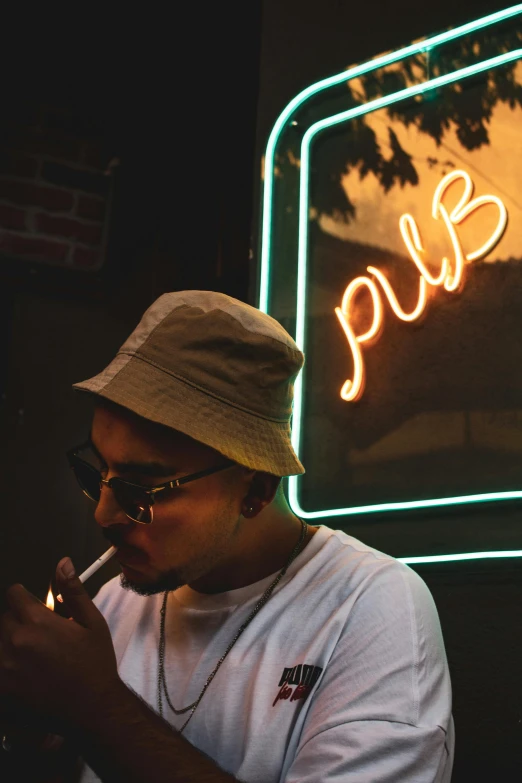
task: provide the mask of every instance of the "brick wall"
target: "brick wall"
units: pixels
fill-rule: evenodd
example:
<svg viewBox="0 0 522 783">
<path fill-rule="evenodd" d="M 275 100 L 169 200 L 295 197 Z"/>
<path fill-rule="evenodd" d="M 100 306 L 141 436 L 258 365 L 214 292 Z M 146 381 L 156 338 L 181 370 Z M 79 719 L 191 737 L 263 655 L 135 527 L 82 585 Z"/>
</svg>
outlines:
<svg viewBox="0 0 522 783">
<path fill-rule="evenodd" d="M 104 242 L 108 223 L 114 164 L 104 153 L 102 142 L 91 135 L 70 111 L 38 105 L 30 115 L 16 121 L 0 142 L 0 259 L 21 259 L 59 266 L 88 270 L 98 270 L 104 263 Z"/>
</svg>

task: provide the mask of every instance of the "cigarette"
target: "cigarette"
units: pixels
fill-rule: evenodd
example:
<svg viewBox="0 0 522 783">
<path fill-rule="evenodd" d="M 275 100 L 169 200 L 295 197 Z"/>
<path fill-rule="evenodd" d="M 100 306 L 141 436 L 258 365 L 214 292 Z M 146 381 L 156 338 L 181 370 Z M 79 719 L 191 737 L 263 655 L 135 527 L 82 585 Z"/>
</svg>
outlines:
<svg viewBox="0 0 522 783">
<path fill-rule="evenodd" d="M 112 546 L 89 566 L 78 578 L 83 583 L 102 567 L 117 551 L 117 547 Z M 56 597 L 59 602 L 63 604 L 63 599 L 60 593 Z"/>
</svg>

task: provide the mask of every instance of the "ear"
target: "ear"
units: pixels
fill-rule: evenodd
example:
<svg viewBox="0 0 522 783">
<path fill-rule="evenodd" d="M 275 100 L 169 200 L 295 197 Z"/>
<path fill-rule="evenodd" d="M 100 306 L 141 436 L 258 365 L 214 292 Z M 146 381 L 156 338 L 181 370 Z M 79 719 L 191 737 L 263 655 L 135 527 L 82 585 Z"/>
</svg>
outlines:
<svg viewBox="0 0 522 783">
<path fill-rule="evenodd" d="M 272 502 L 277 492 L 281 478 L 265 472 L 255 471 L 252 476 L 248 492 L 242 501 L 241 512 L 245 518 L 251 518 L 255 517 L 267 506 Z"/>
</svg>

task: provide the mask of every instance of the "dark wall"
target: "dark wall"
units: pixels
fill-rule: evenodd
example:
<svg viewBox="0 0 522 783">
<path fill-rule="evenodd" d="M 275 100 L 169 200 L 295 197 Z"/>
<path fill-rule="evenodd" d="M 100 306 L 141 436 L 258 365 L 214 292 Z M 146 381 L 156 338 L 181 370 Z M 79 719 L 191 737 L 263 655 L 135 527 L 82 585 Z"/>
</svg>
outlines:
<svg viewBox="0 0 522 783">
<path fill-rule="evenodd" d="M 452 675 L 456 732 L 456 752 L 453 783 L 488 780 L 520 781 L 522 770 L 522 676 L 519 665 L 521 636 L 522 559 L 499 560 L 487 560 L 416 566 L 417 570 L 432 590 L 440 615 Z M 509 3 L 495 2 L 453 3 L 446 0 L 432 4 L 403 0 L 399 3 L 375 2 L 357 5 L 330 0 L 319 3 L 308 0 L 265 0 L 263 6 L 263 26 L 256 148 L 259 166 L 271 128 L 279 114 L 294 96 L 312 83 L 383 53 L 507 7 Z M 385 524 L 381 518 L 367 529 L 367 543 L 385 550 L 390 537 L 378 532 Z M 488 509 L 482 508 L 479 515 L 467 510 L 464 523 L 472 531 L 475 517 L 478 535 L 488 516 Z M 521 514 L 516 508 L 498 506 L 490 511 L 489 524 L 501 527 L 503 514 Z M 401 528 L 400 520 L 393 519 L 393 531 L 398 529 L 403 541 L 415 520 L 410 513 Z M 345 529 L 365 541 L 364 521 L 354 521 L 354 529 Z M 447 526 L 453 522 L 449 515 L 439 521 Z M 338 528 L 338 520 L 324 522 Z M 256 204 L 259 213 L 259 187 Z M 477 538 L 477 549 L 484 549 Z"/>
<path fill-rule="evenodd" d="M 153 300 L 165 291 L 189 288 L 219 290 L 245 300 L 250 262 L 255 123 L 260 43 L 260 3 L 223 2 L 218 7 L 177 7 L 168 17 L 153 7 L 95 17 L 87 6 L 77 6 L 70 15 L 32 12 L 23 20 L 12 15 L 0 55 L 3 101 L 0 123 L 0 179 L 10 185 L 0 192 L 0 278 L 1 284 L 0 385 L 0 476 L 4 514 L 0 528 L 0 590 L 18 580 L 43 599 L 57 559 L 69 553 L 83 570 L 106 546 L 94 523 L 92 510 L 75 486 L 64 451 L 86 437 L 92 412 L 89 403 L 71 390 L 71 384 L 99 372 L 113 356 Z M 24 243 L 6 245 L 6 238 L 23 232 L 5 221 L 23 211 L 30 215 L 24 231 L 34 234 L 34 188 L 27 188 L 27 172 L 15 167 L 29 155 L 41 165 L 47 160 L 69 160 L 77 144 L 95 151 L 100 173 L 117 159 L 105 256 L 98 272 L 76 269 L 67 261 L 56 263 L 44 254 L 23 253 Z M 110 565 L 88 583 L 92 594 L 116 569 Z M 71 162 L 71 167 L 84 167 L 84 158 Z"/>
</svg>

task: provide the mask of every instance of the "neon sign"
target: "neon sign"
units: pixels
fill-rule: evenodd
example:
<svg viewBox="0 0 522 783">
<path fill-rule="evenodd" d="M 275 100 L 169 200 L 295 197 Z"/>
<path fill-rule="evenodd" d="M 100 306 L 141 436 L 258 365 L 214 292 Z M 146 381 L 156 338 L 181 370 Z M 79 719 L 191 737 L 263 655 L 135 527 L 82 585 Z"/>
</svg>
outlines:
<svg viewBox="0 0 522 783">
<path fill-rule="evenodd" d="M 346 336 L 353 362 L 353 378 L 345 381 L 339 395 L 346 401 L 356 401 L 363 395 L 365 381 L 365 366 L 360 345 L 365 342 L 374 341 L 380 336 L 383 326 L 383 305 L 378 283 L 394 314 L 402 321 L 413 322 L 421 317 L 425 310 L 427 302 L 428 286 L 436 288 L 443 286 L 446 291 L 454 293 L 462 289 L 465 262 L 471 262 L 485 257 L 501 239 L 507 225 L 507 210 L 501 199 L 493 195 L 484 195 L 472 199 L 474 184 L 468 173 L 462 170 L 456 170 L 445 176 L 436 188 L 432 202 L 432 217 L 436 220 L 442 219 L 447 230 L 453 250 L 453 265 L 447 257 L 441 258 L 439 274 L 433 275 L 429 270 L 423 258 L 426 253 L 415 218 L 409 214 L 402 215 L 399 224 L 402 237 L 411 259 L 419 271 L 419 294 L 417 304 L 412 312 L 406 313 L 401 307 L 389 281 L 380 270 L 372 266 L 367 266 L 367 272 L 374 277 L 358 276 L 348 285 L 343 295 L 341 307 L 335 307 L 335 313 Z M 478 249 L 464 253 L 456 227 L 483 207 L 489 205 L 498 207 L 499 217 L 493 233 Z M 352 322 L 354 311 L 354 302 L 360 291 L 367 289 L 372 301 L 373 316 L 370 328 L 362 334 L 356 335 Z M 464 191 L 456 206 L 449 213 L 443 202 L 444 197 L 451 184 L 461 179 L 464 184 Z"/>
<path fill-rule="evenodd" d="M 351 68 L 307 87 L 288 104 L 274 125 L 267 144 L 263 170 L 263 186 L 258 307 L 285 324 L 309 359 L 305 369 L 296 380 L 293 415 L 292 442 L 297 453 L 308 465 L 308 477 L 290 477 L 287 484 L 289 505 L 297 515 L 311 522 L 332 524 L 337 518 L 350 525 L 356 537 L 369 516 L 376 523 L 381 515 L 444 510 L 522 501 L 522 489 L 516 477 L 493 471 L 495 480 L 491 484 L 487 475 L 483 484 L 475 480 L 468 484 L 452 477 L 446 488 L 440 480 L 431 487 L 427 481 L 418 487 L 410 481 L 405 494 L 394 485 L 388 499 L 388 486 L 392 485 L 387 473 L 374 474 L 371 459 L 357 464 L 358 454 L 367 442 L 384 445 L 381 467 L 384 472 L 390 450 L 391 436 L 400 435 L 405 443 L 406 426 L 432 411 L 422 409 L 410 419 L 389 422 L 384 439 L 377 434 L 382 430 L 382 408 L 371 422 L 377 422 L 378 433 L 358 443 L 351 430 L 348 443 L 343 444 L 343 431 L 332 418 L 340 414 L 348 424 L 356 420 L 358 436 L 365 433 L 365 423 L 374 413 L 371 399 L 363 397 L 360 407 L 345 405 L 339 394 L 345 370 L 327 362 L 327 356 L 316 348 L 324 334 L 328 343 L 333 329 L 344 342 L 343 320 L 334 315 L 339 295 L 347 281 L 339 281 L 336 238 L 323 244 L 310 241 L 311 223 L 317 223 L 311 188 L 314 171 L 312 161 L 323 143 L 327 145 L 330 132 L 347 124 L 357 123 L 384 110 L 392 114 L 396 107 L 422 104 L 425 99 L 444 100 L 445 89 L 458 84 L 464 92 L 471 77 L 499 73 L 522 59 L 522 51 L 515 35 L 495 57 L 490 45 L 463 54 L 454 64 L 454 70 L 441 71 L 432 68 L 437 52 L 471 34 L 481 41 L 478 31 L 484 30 L 488 40 L 499 30 L 512 32 L 522 17 L 522 3 Z M 363 354 L 374 340 L 378 340 L 382 329 L 382 317 L 389 308 L 400 321 L 414 322 L 426 312 L 430 318 L 428 299 L 430 294 L 440 301 L 449 293 L 459 293 L 465 284 L 466 264 L 485 257 L 499 241 L 506 226 L 502 224 L 503 202 L 497 203 L 498 223 L 486 242 L 468 247 L 469 228 L 461 229 L 471 211 L 478 210 L 478 199 L 472 199 L 473 184 L 459 175 L 451 192 L 452 206 L 464 188 L 457 206 L 449 208 L 446 190 L 453 184 L 446 180 L 433 180 L 430 174 L 433 201 L 446 206 L 446 216 L 440 209 L 435 217 L 446 242 L 449 236 L 449 250 L 434 252 L 434 244 L 426 243 L 432 255 L 427 257 L 418 224 L 409 213 L 410 208 L 407 202 L 394 216 L 392 224 L 400 229 L 399 245 L 404 245 L 409 277 L 419 290 L 412 291 L 414 305 L 406 306 L 401 294 L 380 263 L 359 269 L 350 284 L 351 309 L 359 295 L 366 297 L 368 305 L 367 320 L 364 324 L 343 319 L 352 326 L 355 351 L 361 354 L 360 372 L 364 373 Z M 416 545 L 411 541 L 407 549 L 417 556 L 398 557 L 405 562 L 416 563 L 522 557 L 517 537 L 500 541 L 493 526 L 491 540 L 468 535 L 467 530 L 453 537 L 453 526 L 448 533 L 437 532 L 437 545 L 420 535 Z M 382 80 L 383 93 L 346 108 L 344 85 L 350 85 L 374 72 L 379 76 L 380 69 L 408 69 L 412 57 L 425 65 L 425 70 L 412 68 L 403 88 L 386 93 L 386 83 Z M 359 263 L 358 252 L 369 241 L 364 234 L 366 214 L 360 209 L 359 233 L 354 232 L 354 262 Z M 458 165 L 476 172 L 493 171 L 490 160 L 468 160 L 467 152 Z M 482 408 L 460 410 L 457 402 L 458 413 L 465 417 L 466 435 L 474 435 L 474 423 Z M 336 482 L 330 474 L 327 484 L 323 482 L 323 464 L 333 464 L 340 458 Z M 280 161 L 284 161 L 290 148 L 296 162 L 288 175 L 281 169 Z M 476 274 L 477 283 L 490 279 L 495 265 L 485 265 Z M 469 327 L 465 302 L 452 297 L 460 307 L 463 327 Z M 502 164 L 509 154 L 509 143 L 497 146 Z M 386 353 L 386 344 L 391 337 L 385 333 L 376 351 Z M 496 217 L 493 206 L 488 205 L 486 212 L 478 214 L 492 220 Z M 507 249 L 502 260 L 516 259 L 519 253 Z M 518 186 L 504 187 L 503 196 L 510 198 Z M 469 285 L 469 294 L 480 298 L 482 289 Z M 506 287 L 512 307 L 517 292 Z M 372 235 L 370 243 L 385 249 L 385 242 L 378 243 Z M 460 441 L 450 458 L 459 458 Z M 331 273 L 324 264 L 331 259 L 334 265 Z M 500 317 L 498 327 L 507 326 L 507 322 Z M 476 446 L 471 440 L 466 442 L 466 448 Z M 429 454 L 424 441 L 422 455 Z M 356 368 L 354 364 L 352 385 L 356 379 Z M 390 520 L 392 530 L 396 517 L 392 516 Z M 392 78 L 388 83 L 392 86 L 398 83 Z M 332 237 L 345 237 L 332 231 Z M 386 392 L 382 386 L 377 398 Z M 351 356 L 342 358 L 349 365 Z M 387 523 L 381 528 L 388 535 Z M 435 442 L 442 431 L 437 428 Z M 417 445 L 415 434 L 410 444 Z M 313 186 L 323 187 L 317 179 Z M 391 410 L 395 404 L 389 395 Z M 319 443 L 315 440 L 319 431 L 321 435 Z M 396 212 L 392 205 L 387 214 Z M 375 474 L 377 478 L 376 487 L 372 482 Z M 365 496 L 367 486 L 373 489 Z M 439 185 L 440 191 L 436 199 L 435 193 Z M 507 268 L 515 271 L 514 263 Z M 329 396 L 325 400 L 323 387 Z M 426 531 L 422 524 L 417 530 Z M 444 254 L 449 256 L 444 265 Z M 402 546 L 398 538 L 397 549 Z M 393 366 L 400 372 L 398 363 Z"/>
</svg>

